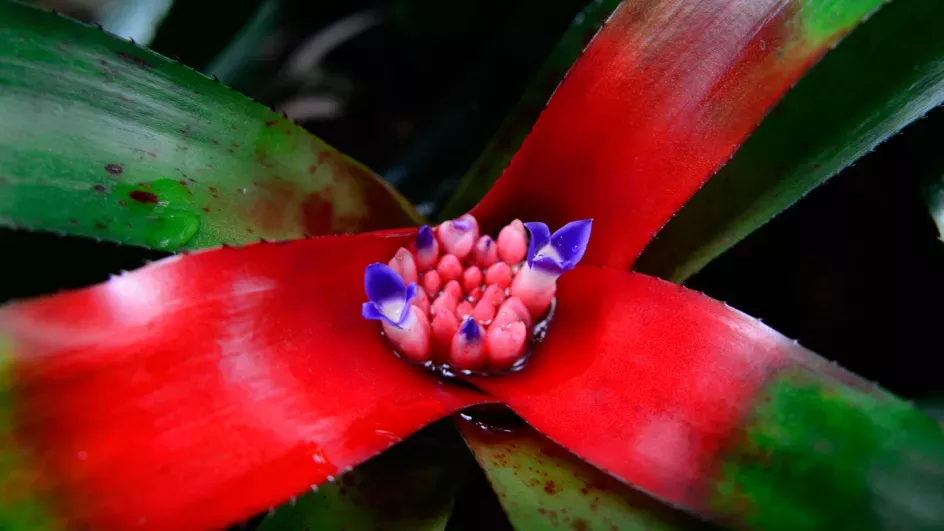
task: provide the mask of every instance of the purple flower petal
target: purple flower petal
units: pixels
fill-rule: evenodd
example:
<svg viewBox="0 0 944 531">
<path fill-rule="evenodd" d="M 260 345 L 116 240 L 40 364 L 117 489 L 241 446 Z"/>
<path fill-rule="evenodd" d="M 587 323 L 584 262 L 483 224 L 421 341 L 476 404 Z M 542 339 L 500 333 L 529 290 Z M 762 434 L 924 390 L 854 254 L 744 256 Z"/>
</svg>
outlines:
<svg viewBox="0 0 944 531">
<path fill-rule="evenodd" d="M 427 225 L 423 225 L 418 232 L 416 240 L 416 249 L 423 250 L 429 249 L 433 244 L 434 236 L 432 229 Z"/>
<path fill-rule="evenodd" d="M 580 261 L 585 253 L 591 230 L 592 220 L 581 220 L 566 224 L 551 236 L 545 224 L 537 222 L 524 223 L 531 234 L 528 255 L 528 264 L 530 268 L 539 270 L 558 276 L 571 269 Z"/>
<path fill-rule="evenodd" d="M 383 314 L 373 302 L 366 302 L 362 304 L 362 317 L 369 320 L 387 320 Z"/>
<path fill-rule="evenodd" d="M 413 300 L 416 295 L 417 285 L 416 283 L 410 283 L 406 288 L 404 304 L 407 309 L 408 310 L 412 300 Z M 400 320 L 396 324 L 402 327 L 402 326 L 410 316 L 410 311 L 403 311 L 401 314 Z"/>
<path fill-rule="evenodd" d="M 369 300 L 377 304 L 381 304 L 393 300 L 401 300 L 405 299 L 406 293 L 406 285 L 400 276 L 391 268 L 385 264 L 379 263 L 370 264 L 366 269 L 364 279 L 365 291 Z"/>
<path fill-rule="evenodd" d="M 572 269 L 584 256 L 589 240 L 591 232 L 592 219 L 570 222 L 562 227 L 553 234 L 551 238 L 551 245 L 557 252 L 561 259 L 561 265 L 566 270 Z"/>
<path fill-rule="evenodd" d="M 550 242 L 550 231 L 546 224 L 539 222 L 528 222 L 523 224 L 531 234 L 528 252 L 528 263 L 529 267 L 533 267 L 533 260 L 538 251 Z"/>
<path fill-rule="evenodd" d="M 472 230 L 473 226 L 471 221 L 460 218 L 452 221 L 452 226 L 461 231 L 465 231 Z"/>
<path fill-rule="evenodd" d="M 402 328 L 410 316 L 410 303 L 416 294 L 417 286 L 415 282 L 405 286 L 401 277 L 387 265 L 380 263 L 375 263 L 368 266 L 365 272 L 365 290 L 370 301 L 362 305 L 362 317 L 371 320 L 380 320 L 397 327 Z"/>
<path fill-rule="evenodd" d="M 473 317 L 467 317 L 461 326 L 459 331 L 467 342 L 473 342 L 481 340 L 481 329 Z"/>
</svg>

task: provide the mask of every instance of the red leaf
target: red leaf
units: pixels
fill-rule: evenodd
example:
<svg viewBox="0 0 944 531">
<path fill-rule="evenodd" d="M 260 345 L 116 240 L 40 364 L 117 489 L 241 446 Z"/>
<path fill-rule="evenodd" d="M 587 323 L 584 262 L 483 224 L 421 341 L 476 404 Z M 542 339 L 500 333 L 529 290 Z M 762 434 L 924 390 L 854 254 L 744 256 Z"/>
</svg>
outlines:
<svg viewBox="0 0 944 531">
<path fill-rule="evenodd" d="M 182 529 L 220 527 L 278 503 L 378 453 L 428 423 L 484 397 L 443 383 L 393 357 L 376 324 L 360 318 L 365 265 L 388 259 L 407 238 L 400 233 L 318 238 L 282 244 L 259 244 L 240 249 L 227 248 L 172 258 L 88 289 L 13 305 L 0 311 L 0 348 L 5 337 L 12 360 L 12 404 L 17 421 L 14 434 L 31 452 L 31 460 L 48 486 L 34 485 L 36 496 L 57 501 L 70 524 L 104 528 Z"/>
<path fill-rule="evenodd" d="M 539 431 L 610 474 L 677 505 L 704 510 L 700 494 L 724 439 L 734 433 L 753 406 L 750 399 L 775 369 L 801 362 L 822 367 L 828 364 L 755 319 L 700 294 L 651 277 L 609 269 L 579 267 L 561 278 L 557 311 L 544 343 L 537 346 L 527 369 L 505 378 L 477 378 L 474 383 L 502 400 Z"/>
<path fill-rule="evenodd" d="M 812 63 L 858 21 L 881 4 L 881 0 L 862 0 L 818 5 L 804 0 L 668 0 L 624 2 L 564 79 L 507 170 L 473 213 L 483 220 L 483 230 L 494 231 L 515 216 L 527 221 L 544 221 L 554 228 L 576 219 L 595 218 L 594 233 L 584 263 L 628 268 L 650 239 L 735 150 L 766 113 Z"/>
</svg>

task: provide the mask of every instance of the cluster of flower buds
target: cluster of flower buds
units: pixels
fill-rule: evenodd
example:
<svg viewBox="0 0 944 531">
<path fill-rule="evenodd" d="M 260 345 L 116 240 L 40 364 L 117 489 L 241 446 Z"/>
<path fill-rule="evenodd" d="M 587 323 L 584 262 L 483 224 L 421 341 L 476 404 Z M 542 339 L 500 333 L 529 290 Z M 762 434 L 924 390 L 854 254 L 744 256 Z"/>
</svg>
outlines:
<svg viewBox="0 0 944 531">
<path fill-rule="evenodd" d="M 590 236 L 591 220 L 570 222 L 552 235 L 545 224 L 514 221 L 502 229 L 496 239 L 480 234 L 477 220 L 470 214 L 445 222 L 434 229 L 424 225 L 409 248 L 400 248 L 388 264 L 376 263 L 368 266 L 365 273 L 365 290 L 370 300 L 362 308 L 363 318 L 381 321 L 386 337 L 400 355 L 415 362 L 462 371 L 499 372 L 509 369 L 525 356 L 536 323 L 545 318 L 555 296 L 557 278 L 575 266 L 583 256 Z"/>
</svg>

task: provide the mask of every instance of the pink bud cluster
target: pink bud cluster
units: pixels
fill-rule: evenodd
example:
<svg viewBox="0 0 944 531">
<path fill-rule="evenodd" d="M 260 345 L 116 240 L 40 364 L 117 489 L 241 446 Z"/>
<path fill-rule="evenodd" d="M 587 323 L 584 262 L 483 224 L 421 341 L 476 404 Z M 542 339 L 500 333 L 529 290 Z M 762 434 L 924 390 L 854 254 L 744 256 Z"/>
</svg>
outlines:
<svg viewBox="0 0 944 531">
<path fill-rule="evenodd" d="M 523 281 L 527 274 L 528 232 L 520 220 L 513 221 L 501 230 L 496 240 L 487 235 L 480 235 L 477 221 L 469 214 L 446 222 L 433 229 L 435 237 L 421 246 L 414 242 L 408 248 L 400 248 L 388 265 L 408 284 L 415 282 L 418 286 L 411 302 L 411 326 L 400 328 L 384 324 L 385 333 L 399 354 L 415 362 L 449 367 L 457 370 L 495 372 L 509 369 L 525 356 L 535 323 L 545 317 L 555 294 L 556 284 Z"/>
</svg>

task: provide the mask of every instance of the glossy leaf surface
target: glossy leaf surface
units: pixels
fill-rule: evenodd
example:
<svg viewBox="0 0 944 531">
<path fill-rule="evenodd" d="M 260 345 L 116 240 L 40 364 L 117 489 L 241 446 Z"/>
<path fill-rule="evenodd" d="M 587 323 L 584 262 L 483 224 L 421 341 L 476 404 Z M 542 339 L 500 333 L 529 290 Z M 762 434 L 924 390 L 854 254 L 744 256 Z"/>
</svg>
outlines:
<svg viewBox="0 0 944 531">
<path fill-rule="evenodd" d="M 481 154 L 462 178 L 451 200 L 444 208 L 441 215 L 444 219 L 457 217 L 474 207 L 493 185 L 519 148 L 561 80 L 619 3 L 619 0 L 593 0 L 577 15 L 514 108 Z"/>
<path fill-rule="evenodd" d="M 711 525 L 675 510 L 646 495 L 623 484 L 583 461 L 526 425 L 511 428 L 490 426 L 474 420 L 474 412 L 468 420 L 457 421 L 464 438 L 485 472 L 513 526 L 519 530 L 549 530 L 554 529 L 666 531 L 672 530 L 713 529 Z"/>
<path fill-rule="evenodd" d="M 862 480 L 862 470 L 882 466 L 894 474 L 893 460 L 918 456 L 909 471 L 915 485 L 933 484 L 944 468 L 944 433 L 920 427 L 922 416 L 908 406 L 826 362 L 752 318 L 707 297 L 654 278 L 607 269 L 579 267 L 561 279 L 557 312 L 544 343 L 537 346 L 526 370 L 504 378 L 476 379 L 475 383 L 502 400 L 539 431 L 611 475 L 677 506 L 731 521 L 739 528 L 764 528 L 753 523 L 773 517 L 756 518 L 746 509 L 756 503 L 765 516 L 776 510 L 777 498 L 803 499 L 811 481 L 823 491 L 836 492 L 836 498 L 807 507 L 811 529 L 831 529 L 835 506 L 841 505 L 846 512 L 869 511 L 864 520 L 874 524 L 875 511 L 885 511 L 918 520 L 944 493 L 930 489 L 928 503 L 908 510 L 879 483 L 868 484 L 868 503 L 860 496 L 843 497 L 841 485 Z M 775 424 L 787 422 L 798 429 L 807 424 L 820 426 L 814 413 L 827 404 L 806 403 L 794 413 L 788 399 L 769 413 L 777 422 L 760 421 L 759 433 L 772 442 L 769 450 L 748 463 L 762 469 L 751 483 L 724 476 L 731 455 L 748 450 L 753 427 L 746 420 L 765 413 L 765 393 L 781 384 L 780 373 L 798 369 L 801 377 L 828 378 L 822 400 L 831 392 L 855 396 L 834 406 L 833 415 L 868 419 L 870 414 L 888 408 L 892 419 L 822 428 L 824 443 L 835 450 L 884 437 L 888 445 L 860 452 L 831 468 L 817 465 L 825 461 L 818 446 L 794 443 L 796 436 L 809 443 L 816 439 L 815 432 L 783 432 Z M 863 397 L 845 386 L 861 386 L 874 395 Z M 735 501 L 742 493 L 748 499 L 744 506 Z M 765 468 L 763 459 L 777 463 Z M 731 483 L 746 485 L 732 490 Z M 944 520 L 930 519 L 939 526 Z"/>
<path fill-rule="evenodd" d="M 594 236 L 584 263 L 628 267 L 652 237 L 713 173 L 724 163 L 777 100 L 838 39 L 883 3 L 879 0 L 852 0 L 825 2 L 809 0 L 740 0 L 660 1 L 623 2 L 565 78 L 503 176 L 474 211 L 491 231 L 514 217 L 545 222 L 555 228 L 575 219 L 594 218 Z"/>
<path fill-rule="evenodd" d="M 406 202 L 370 172 L 267 108 L 181 65 L 95 29 L 15 3 L 2 2 L 0 10 L 0 116 L 0 225 L 69 233 L 168 250 L 250 242 L 413 225 L 415 217 Z"/>
<path fill-rule="evenodd" d="M 321 485 L 316 492 L 310 492 L 282 506 L 260 524 L 257 531 L 267 531 L 368 529 L 441 531 L 445 528 L 455 501 L 455 495 L 471 462 L 466 449 L 456 435 L 450 424 L 442 423 L 425 429 L 403 442 L 337 478 L 335 482 Z"/>
<path fill-rule="evenodd" d="M 940 38 L 938 21 L 944 19 L 944 3 L 915 0 L 897 0 L 884 7 L 830 52 L 781 102 L 729 162 L 681 209 L 640 257 L 636 269 L 680 283 L 819 184 L 870 151 L 874 147 L 944 101 L 944 39 Z"/>
<path fill-rule="evenodd" d="M 373 234 L 214 250 L 167 259 L 95 287 L 11 305 L 0 310 L 0 340 L 10 376 L 3 392 L 12 412 L 14 437 L 31 453 L 32 473 L 40 479 L 30 491 L 36 499 L 55 499 L 55 511 L 73 525 L 112 528 L 182 529 L 217 527 L 246 517 L 299 494 L 386 449 L 428 423 L 480 399 L 481 395 L 445 384 L 395 358 L 375 323 L 360 318 L 365 265 L 390 257 L 407 237 Z"/>
</svg>

